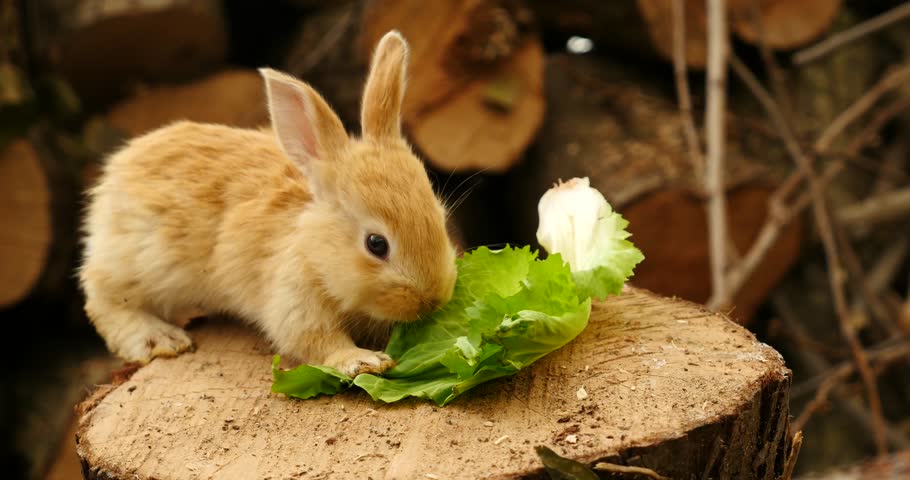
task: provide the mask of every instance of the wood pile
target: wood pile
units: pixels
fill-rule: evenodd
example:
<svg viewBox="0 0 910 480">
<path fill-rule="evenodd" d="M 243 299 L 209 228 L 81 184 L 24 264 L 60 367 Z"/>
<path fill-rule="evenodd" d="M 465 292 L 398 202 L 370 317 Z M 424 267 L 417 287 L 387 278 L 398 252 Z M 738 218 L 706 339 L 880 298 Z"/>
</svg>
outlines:
<svg viewBox="0 0 910 480">
<path fill-rule="evenodd" d="M 37 317 L 53 305 L 51 320 L 87 326 L 72 271 L 79 265 L 79 227 L 83 192 L 95 182 L 107 155 L 132 138 L 180 119 L 256 128 L 269 124 L 258 66 L 282 69 L 310 83 L 326 97 L 351 132 L 359 131 L 361 94 L 368 58 L 379 36 L 398 28 L 412 45 L 402 128 L 452 212 L 450 228 L 461 251 L 479 245 L 536 244 L 537 200 L 556 180 L 585 175 L 631 224 L 632 239 L 647 256 L 630 283 L 662 295 L 703 303 L 775 343 L 797 366 L 797 425 L 810 433 L 821 419 L 850 419 L 844 443 L 826 453 L 809 441 L 803 451 L 811 459 L 907 449 L 910 384 L 896 369 L 910 366 L 910 292 L 910 139 L 910 1 L 848 2 L 841 0 L 559 0 L 284 0 L 253 5 L 239 0 L 47 0 L 0 3 L 0 315 Z M 764 428 L 768 473 L 780 475 L 791 446 L 783 402 L 789 382 L 772 358 L 764 372 L 719 405 L 691 404 L 705 412 L 704 421 L 672 426 L 679 439 L 624 432 L 637 442 L 561 443 L 561 453 L 584 462 L 650 466 L 656 471 L 701 478 L 709 471 L 721 472 L 734 433 L 723 428 Z M 120 386 L 99 402 L 80 434 L 87 471 L 126 475 L 131 465 L 96 464 L 96 441 L 116 415 L 112 399 L 130 398 Z M 174 364 L 190 370 L 228 340 L 204 326 L 198 355 L 155 364 L 130 381 L 140 396 L 160 387 L 149 372 L 173 373 Z M 754 346 L 744 331 L 689 305 L 671 304 L 747 345 Z M 235 449 L 255 441 L 242 436 L 229 451 L 211 454 L 229 467 L 265 472 Z M 483 408 L 463 407 L 452 421 L 478 422 L 492 404 L 514 405 L 490 389 Z M 540 459 L 524 451 L 502 460 L 503 475 L 528 472 Z M 395 419 L 405 410 L 387 409 L 405 451 L 425 433 Z M 663 457 L 671 444 L 698 458 L 682 467 Z M 246 332 L 233 332 L 244 352 L 264 356 Z M 715 465 L 704 462 L 714 449 L 707 435 L 726 435 Z M 592 398 L 592 408 L 609 409 L 612 402 L 632 402 L 617 395 Z M 668 306 L 637 290 L 616 302 L 640 301 Z M 598 369 L 596 379 L 608 391 L 617 374 Z M 569 426 L 557 420 L 540 431 L 553 438 Z M 284 408 L 270 399 L 249 400 L 251 408 Z M 542 440 L 503 431 L 505 452 L 517 439 Z M 404 476 L 420 474 L 390 450 Z M 767 426 L 767 405 L 774 405 L 780 424 Z M 356 454 L 350 460 L 368 467 L 383 462 Z M 530 372 L 505 387 L 540 381 Z M 360 398 L 349 399 L 359 413 L 371 408 Z M 581 349 L 609 341 L 589 338 Z M 710 372 L 723 379 L 731 370 L 719 368 Z M 330 443 L 311 450 L 325 455 Z"/>
</svg>

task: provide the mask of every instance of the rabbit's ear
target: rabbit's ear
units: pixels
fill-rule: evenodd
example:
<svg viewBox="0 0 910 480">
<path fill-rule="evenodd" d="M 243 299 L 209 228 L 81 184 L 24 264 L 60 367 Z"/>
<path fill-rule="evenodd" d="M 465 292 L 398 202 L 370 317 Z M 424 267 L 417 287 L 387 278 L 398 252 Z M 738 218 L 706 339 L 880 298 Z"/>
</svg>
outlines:
<svg viewBox="0 0 910 480">
<path fill-rule="evenodd" d="M 376 140 L 400 137 L 401 132 L 400 123 L 401 107 L 404 95 L 409 48 L 407 43 L 398 31 L 393 30 L 384 35 L 377 46 L 372 59 L 370 72 L 366 85 L 362 105 L 362 127 L 364 137 Z"/>
<path fill-rule="evenodd" d="M 274 132 L 284 153 L 293 161 L 309 176 L 320 175 L 319 168 L 315 168 L 317 163 L 334 160 L 346 148 L 348 137 L 342 122 L 321 96 L 310 86 L 278 71 L 263 68 L 259 70 L 265 81 L 268 99 L 268 107 Z"/>
</svg>

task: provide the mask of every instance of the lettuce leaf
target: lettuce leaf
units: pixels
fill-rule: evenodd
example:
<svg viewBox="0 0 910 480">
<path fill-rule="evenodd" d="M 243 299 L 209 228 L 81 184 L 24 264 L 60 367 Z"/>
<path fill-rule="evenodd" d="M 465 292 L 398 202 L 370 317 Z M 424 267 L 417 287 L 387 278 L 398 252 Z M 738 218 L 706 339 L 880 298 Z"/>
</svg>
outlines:
<svg viewBox="0 0 910 480">
<path fill-rule="evenodd" d="M 573 273 L 558 253 L 541 260 L 529 247 L 508 247 L 496 251 L 481 247 L 457 260 L 458 276 L 452 301 L 422 321 L 395 326 L 386 351 L 398 364 L 380 376 L 365 373 L 352 378 L 328 367 L 302 365 L 291 370 L 279 370 L 277 355 L 274 361 L 272 391 L 299 398 L 310 398 L 319 394 L 333 394 L 353 386 L 363 389 L 376 401 L 393 402 L 409 397 L 429 399 L 442 407 L 473 387 L 496 378 L 511 375 L 571 341 L 586 327 L 591 312 L 591 299 L 618 293 L 634 267 L 644 256 L 626 239 L 629 235 L 624 229 L 628 222 L 613 212 L 616 218 L 603 219 L 612 222 L 603 232 L 610 233 L 601 247 L 605 253 L 594 269 Z"/>
</svg>

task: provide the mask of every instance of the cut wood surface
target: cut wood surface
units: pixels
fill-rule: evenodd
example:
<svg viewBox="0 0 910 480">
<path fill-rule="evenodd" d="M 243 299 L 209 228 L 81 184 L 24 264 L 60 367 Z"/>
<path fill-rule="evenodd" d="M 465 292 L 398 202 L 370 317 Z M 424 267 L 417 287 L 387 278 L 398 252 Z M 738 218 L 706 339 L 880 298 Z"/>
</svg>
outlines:
<svg viewBox="0 0 910 480">
<path fill-rule="evenodd" d="M 791 49 L 805 45 L 817 39 L 831 27 L 842 6 L 843 0 L 802 0 L 798 1 L 786 0 L 738 0 L 732 3 L 735 8 L 732 12 L 733 29 L 740 38 L 754 45 L 759 45 L 764 41 L 768 47 L 776 49 Z M 755 4 L 760 12 L 760 30 L 755 18 Z"/>
<path fill-rule="evenodd" d="M 687 149 L 678 107 L 662 87 L 644 74 L 621 64 L 575 56 L 554 55 L 549 58 L 546 77 L 549 115 L 527 162 L 514 172 L 514 202 L 511 206 L 528 241 L 533 238 L 538 222 L 536 211 L 523 206 L 535 202 L 559 178 L 590 177 L 592 186 L 602 192 L 614 208 L 630 221 L 631 238 L 647 258 L 635 271 L 634 283 L 665 295 L 675 295 L 701 303 L 711 295 L 706 209 Z M 755 239 L 767 216 L 767 201 L 777 181 L 764 167 L 773 161 L 774 149 L 756 137 L 751 127 L 728 117 L 725 173 L 729 232 L 736 250 L 743 255 Z M 734 317 L 746 322 L 798 257 L 802 232 L 798 218 L 779 238 L 768 255 L 735 298 Z"/>
<path fill-rule="evenodd" d="M 266 107 L 265 86 L 261 76 L 254 70 L 227 70 L 184 85 L 149 88 L 139 92 L 133 97 L 120 103 L 111 109 L 107 116 L 109 123 L 114 127 L 132 136 L 140 135 L 178 120 L 187 120 L 206 123 L 214 123 L 238 127 L 251 128 L 268 125 L 269 119 Z"/>
<path fill-rule="evenodd" d="M 408 83 L 402 111 L 402 122 L 408 138 L 429 164 L 443 172 L 474 171 L 503 172 L 518 162 L 542 123 L 544 114 L 543 83 L 544 53 L 540 39 L 530 31 L 531 15 L 521 1 L 447 0 L 428 2 L 420 0 L 389 0 L 381 2 L 356 2 L 306 18 L 288 61 L 289 72 L 311 82 L 324 93 L 349 126 L 358 123 L 361 90 L 366 71 L 362 68 L 379 39 L 389 30 L 398 29 L 410 44 Z"/>
<path fill-rule="evenodd" d="M 422 400 L 379 405 L 361 391 L 301 401 L 269 393 L 272 349 L 252 331 L 234 324 L 210 322 L 191 330 L 199 349 L 173 359 L 156 359 L 119 386 L 103 387 L 84 406 L 76 445 L 87 478 L 123 479 L 130 478 L 319 478 L 456 479 L 546 477 L 533 447 L 546 444 L 560 454 L 590 464 L 603 461 L 648 467 L 670 478 L 772 479 L 781 474 L 788 446 L 788 393 L 790 373 L 777 353 L 727 318 L 685 301 L 668 299 L 629 287 L 622 294 L 595 306 L 589 326 L 576 340 L 513 377 L 484 384 L 442 409 Z"/>
<path fill-rule="evenodd" d="M 623 51 L 631 55 L 657 56 L 669 61 L 673 55 L 673 25 L 672 10 L 673 0 L 637 0 L 633 2 L 605 2 L 598 0 L 566 0 L 558 2 L 543 0 L 529 0 L 544 29 L 592 38 L 599 49 Z M 842 0 L 729 0 L 727 4 L 732 32 L 741 39 L 754 45 L 760 45 L 763 40 L 768 47 L 775 49 L 790 49 L 805 45 L 818 38 L 831 27 L 842 5 Z M 705 68 L 707 56 L 707 44 L 706 3 L 702 0 L 684 0 L 686 62 L 690 68 Z M 755 13 L 759 14 L 762 36 L 757 27 Z"/>
<path fill-rule="evenodd" d="M 184 80 L 200 74 L 223 62 L 227 51 L 227 33 L 221 3 L 217 0 L 43 0 L 26 3 L 31 21 L 32 41 L 46 62 L 63 74 L 86 101 L 109 100 L 126 93 L 135 83 Z"/>
<path fill-rule="evenodd" d="M 52 147 L 53 139 L 44 128 L 35 128 L 28 132 L 27 138 L 13 140 L 0 151 L 0 257 L 0 308 L 40 295 L 43 302 L 58 301 L 74 292 L 70 287 L 77 247 L 76 228 L 78 212 L 79 181 L 73 166 Z"/>
<path fill-rule="evenodd" d="M 103 156 L 122 146 L 130 138 L 141 135 L 180 120 L 219 124 L 244 128 L 254 128 L 268 126 L 269 122 L 264 84 L 260 75 L 254 70 L 235 69 L 218 72 L 193 82 L 179 85 L 169 85 L 147 88 L 113 106 L 106 115 L 95 118 L 86 130 L 86 140 L 93 150 Z M 103 157 L 84 165 L 82 183 L 86 186 L 92 185 L 100 174 Z"/>
<path fill-rule="evenodd" d="M 0 232 L 0 307 L 8 306 L 25 297 L 38 281 L 44 268 L 53 238 L 51 212 L 51 186 L 37 153 L 28 140 L 18 140 L 8 145 L 0 154 L 0 218 L 4 224 Z"/>
</svg>

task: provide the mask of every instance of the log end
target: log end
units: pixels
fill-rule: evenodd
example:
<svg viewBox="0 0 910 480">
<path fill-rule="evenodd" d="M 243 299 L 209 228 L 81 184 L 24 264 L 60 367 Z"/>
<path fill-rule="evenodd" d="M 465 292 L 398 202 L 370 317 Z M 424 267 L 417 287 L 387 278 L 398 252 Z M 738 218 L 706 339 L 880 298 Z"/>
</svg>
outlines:
<svg viewBox="0 0 910 480">
<path fill-rule="evenodd" d="M 831 27 L 842 7 L 842 0 L 804 0 L 797 2 L 787 0 L 761 1 L 760 11 L 762 32 L 767 46 L 774 49 L 791 49 L 803 46 L 818 38 Z M 743 5 L 739 12 L 733 11 L 733 29 L 740 38 L 753 45 L 760 45 L 762 40 L 751 10 L 752 5 Z"/>
<path fill-rule="evenodd" d="M 189 2 L 184 0 L 167 0 L 151 2 L 100 2 L 106 5 L 95 9 L 88 8 L 48 13 L 63 19 L 64 23 L 55 28 L 49 25 L 38 29 L 48 37 L 40 43 L 46 45 L 48 59 L 71 83 L 84 99 L 105 101 L 129 92 L 121 90 L 146 82 L 177 81 L 189 79 L 209 70 L 223 62 L 227 54 L 228 42 L 225 21 L 218 2 L 207 0 Z M 105 52 L 100 58 L 98 52 Z"/>
<path fill-rule="evenodd" d="M 17 140 L 5 147 L 0 153 L 0 215 L 6 226 L 0 231 L 0 307 L 8 306 L 26 297 L 40 279 L 53 241 L 51 210 L 51 185 L 38 154 L 28 140 Z"/>
</svg>

